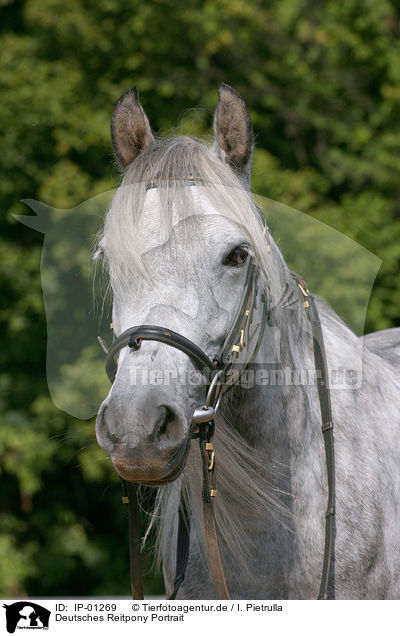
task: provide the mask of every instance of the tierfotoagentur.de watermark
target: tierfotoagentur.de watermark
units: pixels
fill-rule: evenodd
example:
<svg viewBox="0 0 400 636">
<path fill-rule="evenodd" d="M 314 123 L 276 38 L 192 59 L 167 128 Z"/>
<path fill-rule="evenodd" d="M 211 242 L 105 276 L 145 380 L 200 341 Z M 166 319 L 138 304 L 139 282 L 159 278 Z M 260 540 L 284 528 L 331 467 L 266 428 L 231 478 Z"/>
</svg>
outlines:
<svg viewBox="0 0 400 636">
<path fill-rule="evenodd" d="M 245 389 L 249 389 L 259 386 L 317 386 L 318 380 L 322 377 L 320 372 L 314 368 L 306 369 L 285 367 L 269 369 L 263 368 L 247 369 L 233 368 L 223 373 L 219 382 L 232 386 L 239 386 Z M 170 386 L 177 383 L 182 386 L 208 386 L 210 382 L 210 373 L 208 369 L 201 371 L 191 371 L 183 368 L 163 369 L 132 368 L 130 372 L 130 387 L 147 386 Z M 337 368 L 329 370 L 328 379 L 330 388 L 334 389 L 347 388 L 356 388 L 361 380 L 361 372 L 356 369 L 346 369 L 341 366 Z"/>
</svg>

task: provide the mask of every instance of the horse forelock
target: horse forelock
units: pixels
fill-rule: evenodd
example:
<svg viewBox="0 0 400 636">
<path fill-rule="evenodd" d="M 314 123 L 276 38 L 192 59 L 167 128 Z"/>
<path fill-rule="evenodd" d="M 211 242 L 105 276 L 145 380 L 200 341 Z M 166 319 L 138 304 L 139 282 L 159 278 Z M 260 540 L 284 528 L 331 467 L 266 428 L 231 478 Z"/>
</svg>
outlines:
<svg viewBox="0 0 400 636">
<path fill-rule="evenodd" d="M 272 256 L 267 257 L 262 220 L 248 190 L 214 148 L 194 139 L 182 137 L 160 139 L 143 151 L 127 170 L 105 218 L 104 229 L 99 242 L 110 277 L 112 287 L 116 291 L 125 289 L 132 276 L 147 276 L 143 261 L 143 255 L 149 248 L 149 241 L 156 239 L 160 242 L 166 241 L 180 221 L 192 215 L 200 215 L 211 210 L 242 227 L 249 239 L 259 264 L 273 287 L 282 287 L 278 282 L 282 276 L 282 269 L 287 269 L 276 246 L 272 240 Z"/>
</svg>

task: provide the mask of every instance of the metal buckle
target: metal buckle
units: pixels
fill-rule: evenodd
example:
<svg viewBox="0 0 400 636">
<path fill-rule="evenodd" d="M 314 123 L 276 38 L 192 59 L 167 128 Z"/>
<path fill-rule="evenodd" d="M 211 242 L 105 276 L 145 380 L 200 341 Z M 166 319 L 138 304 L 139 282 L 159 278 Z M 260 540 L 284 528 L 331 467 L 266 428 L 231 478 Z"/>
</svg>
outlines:
<svg viewBox="0 0 400 636">
<path fill-rule="evenodd" d="M 307 299 L 309 295 L 309 291 L 307 287 L 305 287 L 301 284 L 299 280 L 296 281 L 304 300 L 303 301 L 303 305 L 305 309 L 308 309 L 310 305 L 309 306 L 309 302 Z"/>
<path fill-rule="evenodd" d="M 214 408 L 210 406 L 208 407 L 204 406 L 196 408 L 194 412 L 192 417 L 191 424 L 197 426 L 197 425 L 211 421 L 215 415 Z"/>
<path fill-rule="evenodd" d="M 244 348 L 244 329 L 240 329 L 240 339 L 239 343 L 232 346 L 232 351 L 238 353 L 242 352 Z M 245 316 L 248 317 L 249 315 L 249 310 L 245 311 Z"/>
<path fill-rule="evenodd" d="M 193 414 L 191 422 L 191 426 L 195 428 L 200 424 L 206 423 L 212 420 L 215 416 L 220 404 L 222 383 L 220 381 L 220 377 L 223 372 L 224 371 L 220 370 L 216 372 L 208 390 L 205 404 L 203 406 L 196 408 Z"/>
</svg>

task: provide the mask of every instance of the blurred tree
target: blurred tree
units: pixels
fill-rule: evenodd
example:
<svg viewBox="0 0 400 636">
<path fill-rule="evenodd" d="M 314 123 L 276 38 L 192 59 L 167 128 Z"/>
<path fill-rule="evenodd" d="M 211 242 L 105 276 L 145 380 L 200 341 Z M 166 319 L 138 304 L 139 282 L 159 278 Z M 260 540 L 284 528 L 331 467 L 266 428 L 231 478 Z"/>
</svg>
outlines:
<svg viewBox="0 0 400 636">
<path fill-rule="evenodd" d="M 39 273 L 42 235 L 18 224 L 12 213 L 27 213 L 19 198 L 36 198 L 58 208 L 69 208 L 118 184 L 109 146 L 109 121 L 114 103 L 123 91 L 136 84 L 154 130 L 163 135 L 170 129 L 196 135 L 209 134 L 212 110 L 216 103 L 216 83 L 221 80 L 238 89 L 250 108 L 257 139 L 253 176 L 254 191 L 308 213 L 342 231 L 379 256 L 383 262 L 371 299 L 367 320 L 367 330 L 399 325 L 400 278 L 398 274 L 400 257 L 400 6 L 397 0 L 280 0 L 276 2 L 229 0 L 135 0 L 71 0 L 67 6 L 60 0 L 4 0 L 1 4 L 0 88 L 1 149 L 0 287 L 1 291 L 0 458 L 1 462 L 0 595 L 121 594 L 129 591 L 126 555 L 126 513 L 120 504 L 117 479 L 94 439 L 93 424 L 72 419 L 54 407 L 48 394 L 45 377 L 46 329 Z M 160 578 L 148 579 L 148 592 L 160 589 Z M 335 271 L 325 285 L 335 285 Z"/>
</svg>

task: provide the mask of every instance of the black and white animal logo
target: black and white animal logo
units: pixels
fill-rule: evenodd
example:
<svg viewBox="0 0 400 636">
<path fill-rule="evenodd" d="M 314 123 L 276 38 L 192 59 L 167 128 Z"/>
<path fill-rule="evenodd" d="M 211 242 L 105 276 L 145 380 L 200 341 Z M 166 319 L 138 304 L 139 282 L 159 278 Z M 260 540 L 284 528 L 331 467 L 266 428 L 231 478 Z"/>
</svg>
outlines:
<svg viewBox="0 0 400 636">
<path fill-rule="evenodd" d="M 29 601 L 21 601 L 8 605 L 4 604 L 3 606 L 6 610 L 6 623 L 7 631 L 12 634 L 15 632 L 16 628 L 31 629 L 48 629 L 49 619 L 51 612 L 45 608 Z"/>
</svg>

